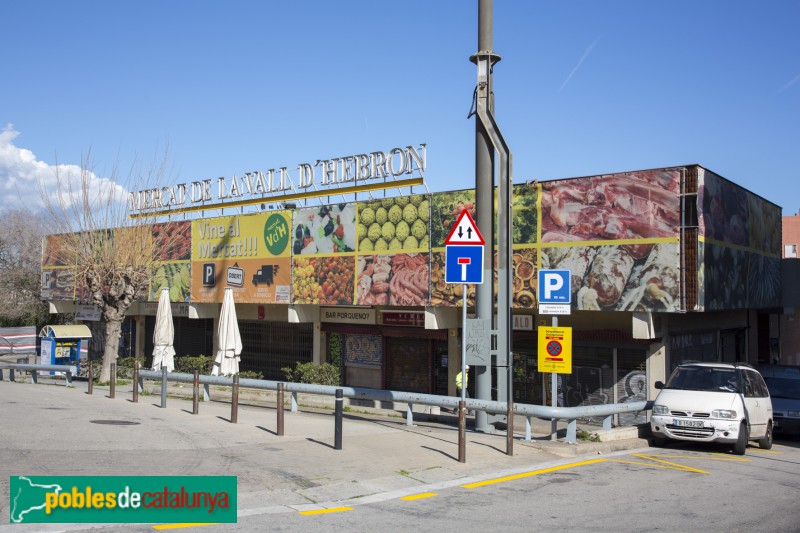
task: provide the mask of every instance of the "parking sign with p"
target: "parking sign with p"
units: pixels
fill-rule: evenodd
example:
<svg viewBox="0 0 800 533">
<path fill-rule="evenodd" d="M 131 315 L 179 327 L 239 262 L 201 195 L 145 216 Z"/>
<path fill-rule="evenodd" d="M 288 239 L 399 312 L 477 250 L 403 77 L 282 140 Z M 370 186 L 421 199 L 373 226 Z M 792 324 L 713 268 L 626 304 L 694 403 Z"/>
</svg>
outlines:
<svg viewBox="0 0 800 533">
<path fill-rule="evenodd" d="M 571 270 L 539 270 L 538 275 L 538 292 L 539 312 L 543 314 L 569 314 L 571 303 Z"/>
</svg>

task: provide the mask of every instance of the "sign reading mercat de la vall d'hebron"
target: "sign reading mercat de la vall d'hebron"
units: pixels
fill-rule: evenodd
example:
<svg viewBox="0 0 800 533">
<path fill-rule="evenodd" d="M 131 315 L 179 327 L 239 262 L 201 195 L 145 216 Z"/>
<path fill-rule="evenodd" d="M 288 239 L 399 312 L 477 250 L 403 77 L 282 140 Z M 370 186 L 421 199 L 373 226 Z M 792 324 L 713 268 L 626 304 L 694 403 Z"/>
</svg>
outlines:
<svg viewBox="0 0 800 533">
<path fill-rule="evenodd" d="M 132 213 L 168 209 L 174 209 L 201 204 L 239 200 L 250 198 L 269 201 L 271 196 L 277 197 L 289 191 L 322 189 L 334 192 L 341 187 L 361 185 L 370 180 L 387 180 L 387 186 L 391 185 L 391 181 L 405 175 L 413 176 L 416 171 L 422 179 L 426 165 L 426 144 L 416 146 L 396 147 L 386 151 L 377 151 L 327 159 L 318 159 L 313 163 L 300 163 L 291 173 L 287 166 L 261 171 L 245 172 L 242 176 L 221 177 L 135 191 L 129 194 L 129 208 Z"/>
</svg>

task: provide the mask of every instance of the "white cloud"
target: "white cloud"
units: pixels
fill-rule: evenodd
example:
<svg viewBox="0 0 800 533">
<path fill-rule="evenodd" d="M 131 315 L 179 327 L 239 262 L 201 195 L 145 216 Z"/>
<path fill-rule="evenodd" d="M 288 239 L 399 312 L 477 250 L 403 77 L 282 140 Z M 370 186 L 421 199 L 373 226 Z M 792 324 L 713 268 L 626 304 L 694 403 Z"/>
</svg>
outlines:
<svg viewBox="0 0 800 533">
<path fill-rule="evenodd" d="M 33 210 L 44 207 L 39 185 L 45 190 L 54 191 L 58 184 L 59 176 L 63 184 L 65 179 L 78 179 L 81 174 L 81 166 L 72 164 L 51 165 L 38 159 L 32 151 L 16 146 L 13 141 L 21 134 L 14 129 L 12 124 L 8 124 L 0 132 L 0 209 L 22 207 Z M 91 190 L 100 190 L 109 185 L 109 181 L 92 173 L 88 174 Z M 124 189 L 114 184 L 118 194 L 124 194 Z"/>
</svg>

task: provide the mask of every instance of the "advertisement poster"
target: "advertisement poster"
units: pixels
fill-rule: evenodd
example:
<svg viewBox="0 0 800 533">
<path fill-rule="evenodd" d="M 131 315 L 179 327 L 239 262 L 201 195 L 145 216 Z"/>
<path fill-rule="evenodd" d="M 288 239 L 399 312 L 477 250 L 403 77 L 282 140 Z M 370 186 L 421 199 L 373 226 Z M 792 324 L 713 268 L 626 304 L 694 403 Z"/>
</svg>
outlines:
<svg viewBox="0 0 800 533">
<path fill-rule="evenodd" d="M 394 255 L 360 255 L 358 260 L 357 305 L 423 306 L 429 303 L 429 253 L 399 253 Z"/>
<path fill-rule="evenodd" d="M 426 194 L 388 198 L 358 203 L 358 215 L 357 234 L 359 254 L 429 251 L 430 200 Z"/>
<path fill-rule="evenodd" d="M 235 301 L 241 303 L 289 303 L 291 292 L 291 241 L 290 237 L 291 211 L 281 211 L 248 215 L 236 215 L 192 221 L 192 262 L 189 274 L 191 278 L 191 302 L 222 302 L 225 287 L 232 287 Z"/>
</svg>

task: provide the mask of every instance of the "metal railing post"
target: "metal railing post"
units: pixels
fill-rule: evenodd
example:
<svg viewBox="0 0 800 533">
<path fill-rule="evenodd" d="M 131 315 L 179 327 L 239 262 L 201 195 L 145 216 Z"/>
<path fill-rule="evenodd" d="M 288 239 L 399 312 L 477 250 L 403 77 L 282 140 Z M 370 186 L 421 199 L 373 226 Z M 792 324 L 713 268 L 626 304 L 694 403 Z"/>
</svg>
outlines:
<svg viewBox="0 0 800 533">
<path fill-rule="evenodd" d="M 93 382 L 94 378 L 93 373 L 93 368 L 94 366 L 92 360 L 89 359 L 87 363 L 88 365 L 88 383 L 87 394 L 92 396 L 93 392 Z"/>
<path fill-rule="evenodd" d="M 277 388 L 277 431 L 276 429 L 277 436 L 284 436 L 284 383 L 278 383 Z"/>
<path fill-rule="evenodd" d="M 194 370 L 193 383 L 193 393 L 192 414 L 197 415 L 199 412 L 199 370 Z"/>
<path fill-rule="evenodd" d="M 577 439 L 576 437 L 577 429 L 577 419 L 570 419 L 568 422 L 566 438 L 566 442 L 571 444 L 575 444 Z"/>
<path fill-rule="evenodd" d="M 211 400 L 210 395 L 209 384 L 207 383 L 203 385 L 203 401 L 206 402 L 210 402 Z"/>
<path fill-rule="evenodd" d="M 466 438 L 465 434 L 466 428 L 466 403 L 463 399 L 458 402 L 458 460 L 461 464 L 466 462 L 466 449 L 465 442 Z"/>
<path fill-rule="evenodd" d="M 406 425 L 408 426 L 412 426 L 414 425 L 413 416 L 413 404 L 411 403 L 407 403 Z"/>
<path fill-rule="evenodd" d="M 334 450 L 342 450 L 342 428 L 343 406 L 343 389 L 336 389 L 335 404 L 335 435 Z"/>
<path fill-rule="evenodd" d="M 162 364 L 161 373 L 162 371 L 161 382 L 161 403 L 160 408 L 166 408 L 167 398 L 167 369 Z"/>
<path fill-rule="evenodd" d="M 611 430 L 612 428 L 612 420 L 614 416 L 615 415 L 608 415 L 604 417 L 603 421 L 602 426 L 604 430 Z"/>
<path fill-rule="evenodd" d="M 531 417 L 530 416 L 526 416 L 526 428 L 525 441 L 531 442 L 532 438 Z"/>
<path fill-rule="evenodd" d="M 230 423 L 238 423 L 238 411 L 239 389 L 239 375 L 234 373 L 233 380 L 232 393 L 231 412 L 231 416 Z"/>
<path fill-rule="evenodd" d="M 298 394 L 296 391 L 292 391 L 291 396 L 291 412 L 298 412 Z"/>
<path fill-rule="evenodd" d="M 116 373 L 116 363 L 111 363 L 110 368 L 110 381 L 109 398 L 114 399 L 115 397 Z"/>
<path fill-rule="evenodd" d="M 139 362 L 135 361 L 134 365 L 133 374 L 133 382 L 132 393 L 133 403 L 138 403 L 139 395 L 138 385 L 139 379 Z"/>
</svg>

